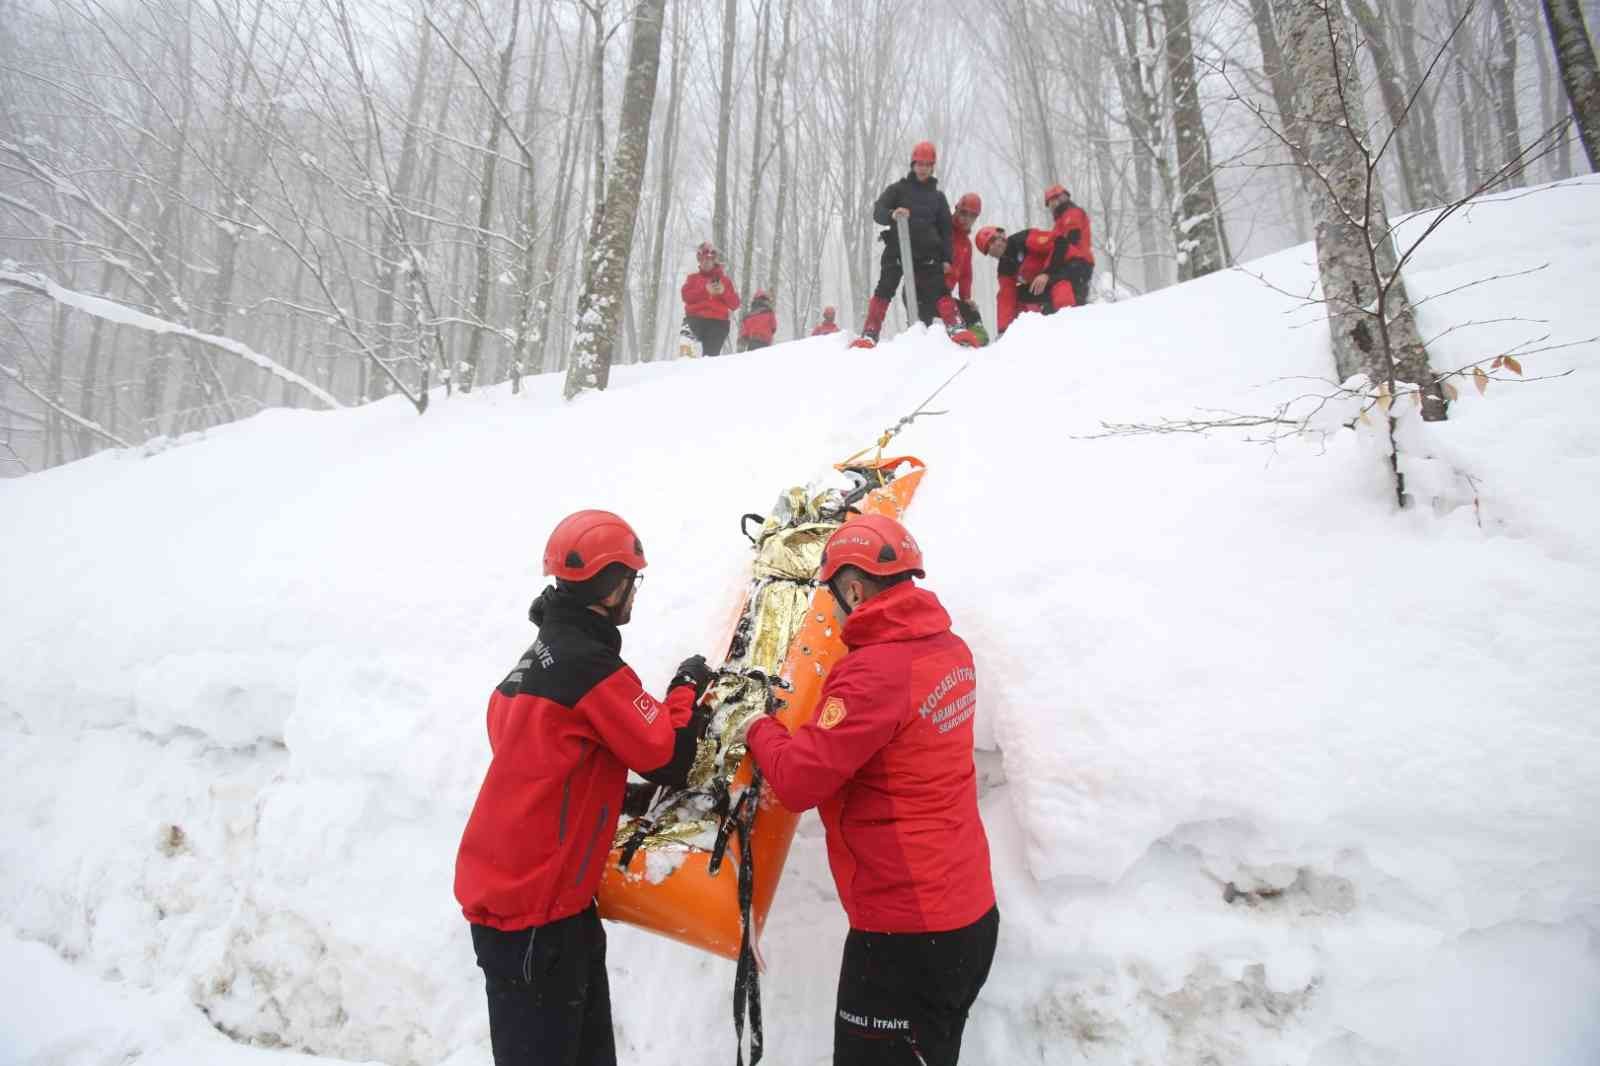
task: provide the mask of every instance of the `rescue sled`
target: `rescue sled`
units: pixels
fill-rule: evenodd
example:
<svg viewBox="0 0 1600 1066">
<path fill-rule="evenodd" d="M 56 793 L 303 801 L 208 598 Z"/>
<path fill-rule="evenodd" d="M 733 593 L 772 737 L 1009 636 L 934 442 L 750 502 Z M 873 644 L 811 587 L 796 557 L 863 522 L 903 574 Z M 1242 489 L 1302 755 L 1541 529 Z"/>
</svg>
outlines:
<svg viewBox="0 0 1600 1066">
<path fill-rule="evenodd" d="M 782 806 L 770 789 L 761 788 L 743 744 L 743 726 L 771 708 L 791 732 L 812 720 L 827 671 L 845 654 L 829 591 L 815 581 L 827 537 L 852 513 L 878 513 L 901 518 L 925 472 L 920 459 L 895 457 L 839 465 L 854 487 L 829 489 L 809 498 L 804 488 L 788 490 L 751 540 L 756 548 L 751 584 L 728 637 L 723 664 L 701 700 L 714 714 L 690 775 L 690 788 L 660 793 L 645 812 L 622 821 L 597 895 L 602 918 L 625 922 L 732 960 L 756 948 L 800 817 Z M 763 515 L 745 515 L 746 525 Z"/>
</svg>

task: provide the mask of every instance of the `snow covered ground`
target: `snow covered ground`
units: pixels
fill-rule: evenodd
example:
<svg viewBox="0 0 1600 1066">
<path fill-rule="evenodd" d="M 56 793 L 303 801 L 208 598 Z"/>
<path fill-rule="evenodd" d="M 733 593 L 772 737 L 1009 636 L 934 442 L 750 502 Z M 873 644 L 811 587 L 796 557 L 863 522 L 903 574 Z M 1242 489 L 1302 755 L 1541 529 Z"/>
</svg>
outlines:
<svg viewBox="0 0 1600 1066">
<path fill-rule="evenodd" d="M 1329 373 L 1321 315 L 1239 270 L 1136 300 L 1023 322 L 969 367 L 896 442 L 931 468 L 909 519 L 927 554 L 930 579 L 978 656 L 984 811 L 1004 916 L 997 966 L 969 1025 L 964 1062 L 1506 1066 L 1600 1062 L 1600 344 L 1522 356 L 1527 376 L 1572 375 L 1463 393 L 1448 423 L 1421 429 L 1407 469 L 1424 502 L 1398 513 L 1372 430 L 1260 445 L 1233 435 L 1079 439 L 1100 426 L 1217 409 L 1265 413 Z M 554 520 L 581 505 L 618 509 L 641 530 L 652 564 L 623 653 L 658 688 L 685 653 L 713 649 L 748 558 L 736 521 L 866 444 L 958 370 L 968 354 L 919 329 L 866 355 L 825 337 L 722 360 L 618 368 L 610 391 L 564 405 L 556 378 L 444 400 L 419 419 L 402 400 L 336 413 L 276 411 L 156 450 L 105 454 L 0 488 L 0 1064 L 283 1066 L 298 1059 L 479 1066 L 490 1063 L 480 978 L 450 889 L 454 847 L 486 762 L 485 696 L 525 647 L 542 543 Z M 1450 331 L 1432 346 L 1435 367 L 1600 336 L 1600 180 L 1475 205 L 1427 244 L 1407 277 L 1427 335 Z M 731 964 L 624 927 L 610 926 L 611 972 L 622 1061 L 654 1065 L 731 1060 Z M 828 878 L 818 823 L 805 818 L 764 939 L 769 1062 L 826 1063 L 843 918 Z M 1280 290 L 1305 292 L 1316 276 L 1310 248 L 1296 248 L 1250 266 Z"/>
</svg>

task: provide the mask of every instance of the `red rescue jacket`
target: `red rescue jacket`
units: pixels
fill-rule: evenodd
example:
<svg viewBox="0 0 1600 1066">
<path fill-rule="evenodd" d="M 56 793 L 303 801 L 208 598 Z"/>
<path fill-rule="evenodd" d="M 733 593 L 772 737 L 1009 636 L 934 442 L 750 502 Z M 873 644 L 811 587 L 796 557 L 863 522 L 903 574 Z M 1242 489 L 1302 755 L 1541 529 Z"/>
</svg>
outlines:
<svg viewBox="0 0 1600 1066">
<path fill-rule="evenodd" d="M 492 759 L 462 837 L 456 864 L 455 895 L 469 921 L 509 932 L 539 926 L 580 912 L 593 901 L 615 835 L 629 768 L 644 774 L 663 766 L 674 756 L 675 728 L 689 722 L 695 695 L 692 683 L 673 686 L 664 704 L 653 699 L 619 656 L 621 640 L 617 626 L 550 588 L 535 605 L 530 617 L 540 625 L 538 638 L 489 699 L 487 719 Z"/>
<path fill-rule="evenodd" d="M 771 717 L 754 722 L 747 736 L 748 748 L 784 806 L 799 812 L 817 805 L 825 828 L 830 867 L 852 928 L 872 932 L 937 932 L 964 928 L 995 906 L 986 834 L 979 816 L 973 750 L 976 680 L 971 651 L 950 629 L 950 618 L 933 594 L 906 582 L 876 595 L 851 614 L 840 635 L 851 651 L 832 670 L 819 697 L 818 717 L 792 734 Z"/>
<path fill-rule="evenodd" d="M 838 332 L 841 328 L 834 322 L 829 322 L 825 321 L 818 324 L 811 332 L 810 336 L 816 336 L 827 335 Z"/>
<path fill-rule="evenodd" d="M 1081 260 L 1093 267 L 1095 261 L 1091 247 L 1092 241 L 1091 225 L 1087 213 L 1080 207 L 1074 203 L 1056 218 L 1053 230 L 1054 235 L 1066 238 L 1068 242 L 1065 253 L 1065 260 Z"/>
<path fill-rule="evenodd" d="M 687 316 L 728 321 L 731 312 L 740 306 L 740 296 L 722 268 L 718 266 L 710 272 L 699 270 L 689 275 L 682 286 L 681 293 Z M 713 281 L 720 281 L 723 287 L 722 294 L 711 294 L 706 287 Z"/>
<path fill-rule="evenodd" d="M 775 312 L 771 310 L 753 310 L 744 316 L 741 322 L 739 335 L 741 339 L 748 339 L 770 344 L 773 340 L 778 327 Z"/>
<path fill-rule="evenodd" d="M 970 301 L 971 297 L 973 247 L 968 231 L 953 223 L 951 269 L 945 273 L 945 286 L 947 291 L 956 292 L 961 301 Z"/>
</svg>

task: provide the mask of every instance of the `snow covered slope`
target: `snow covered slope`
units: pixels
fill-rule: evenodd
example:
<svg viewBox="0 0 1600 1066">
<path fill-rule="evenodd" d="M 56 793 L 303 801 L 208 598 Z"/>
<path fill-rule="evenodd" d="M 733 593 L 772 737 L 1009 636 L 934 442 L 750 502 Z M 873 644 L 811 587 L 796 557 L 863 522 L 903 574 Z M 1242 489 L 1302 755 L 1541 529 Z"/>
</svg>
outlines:
<svg viewBox="0 0 1600 1066">
<path fill-rule="evenodd" d="M 1570 376 L 1464 392 L 1448 423 L 1427 428 L 1409 471 L 1422 505 L 1397 513 L 1375 433 L 1342 431 L 1265 446 L 1231 435 L 1078 439 L 1116 424 L 1218 409 L 1264 413 L 1329 374 L 1321 311 L 1283 294 L 1314 286 L 1312 250 L 1300 247 L 1232 272 L 1128 302 L 1024 321 L 960 375 L 895 443 L 931 468 L 910 516 L 938 591 L 978 656 L 984 801 L 1003 913 L 999 959 L 968 1030 L 964 1063 L 1592 1065 L 1600 1056 L 1600 353 L 1595 343 L 1522 357 L 1527 376 Z M 421 419 L 398 400 L 337 414 L 277 411 L 148 454 L 109 454 L 0 486 L 0 1063 L 288 1063 L 296 1052 L 393 1065 L 490 1063 L 481 984 L 450 886 L 455 845 L 486 760 L 484 700 L 527 643 L 539 551 L 554 520 L 583 505 L 618 509 L 642 531 L 652 564 L 623 653 L 658 688 L 684 654 L 713 647 L 748 558 L 736 520 L 869 442 L 959 369 L 969 354 L 919 329 L 867 354 L 825 337 L 718 360 L 618 368 L 609 392 L 564 405 L 556 378 L 444 400 Z M 1407 275 L 1437 367 L 1600 336 L 1600 180 L 1481 203 L 1440 230 Z M 613 925 L 610 961 L 622 1060 L 653 1065 L 731 1060 L 731 964 Z M 806 817 L 766 932 L 769 1062 L 826 1063 L 843 918 L 828 876 L 817 822 Z"/>
</svg>

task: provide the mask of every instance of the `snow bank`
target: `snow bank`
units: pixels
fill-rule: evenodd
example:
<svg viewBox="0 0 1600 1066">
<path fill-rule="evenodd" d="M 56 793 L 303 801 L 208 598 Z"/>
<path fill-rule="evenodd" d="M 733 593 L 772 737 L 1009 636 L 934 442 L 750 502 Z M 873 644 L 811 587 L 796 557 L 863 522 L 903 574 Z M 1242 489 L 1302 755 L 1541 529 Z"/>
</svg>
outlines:
<svg viewBox="0 0 1600 1066">
<path fill-rule="evenodd" d="M 1318 312 L 1239 271 L 1134 300 L 1022 323 L 984 352 L 895 443 L 931 468 L 910 516 L 938 591 L 977 652 L 981 769 L 1003 919 L 997 967 L 969 1026 L 964 1062 L 1383 1064 L 1592 1063 L 1600 1052 L 1600 655 L 1600 425 L 1595 344 L 1521 357 L 1527 374 L 1570 377 L 1465 391 L 1448 424 L 1422 427 L 1410 472 L 1425 504 L 1398 514 L 1373 438 L 1350 430 L 1263 446 L 1233 436 L 1082 439 L 1110 423 L 1221 410 L 1264 412 L 1327 377 L 1327 334 Z M 554 519 L 582 505 L 622 510 L 643 533 L 652 565 L 624 653 L 657 686 L 687 652 L 714 649 L 748 556 L 736 520 L 872 440 L 959 369 L 967 354 L 917 328 L 867 355 L 830 336 L 729 358 L 615 369 L 609 392 L 564 405 L 557 375 L 436 403 L 421 419 L 400 399 L 339 413 L 273 411 L 152 454 L 110 453 L 0 487 L 0 907 L 2 911 L 0 1049 L 24 1063 L 225 1063 L 302 1051 L 350 1060 L 477 1066 L 490 1062 L 479 978 L 450 888 L 454 847 L 486 761 L 484 698 L 527 643 L 539 548 Z M 1438 366 L 1600 335 L 1587 287 L 1600 270 L 1600 181 L 1485 202 L 1441 229 L 1410 273 Z M 843 919 L 828 878 L 818 823 L 805 819 L 766 933 L 768 1049 L 774 1063 L 825 1063 Z M 730 964 L 616 925 L 609 930 L 619 1045 L 624 1061 L 666 1064 L 731 1055 Z M 1308 247 L 1250 266 L 1280 291 L 1309 292 L 1316 270 Z M 1488 235 L 1523 233 L 1514 253 Z"/>
</svg>

